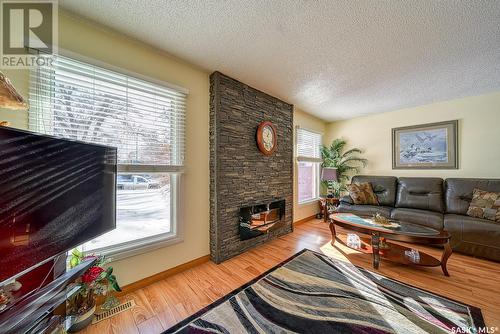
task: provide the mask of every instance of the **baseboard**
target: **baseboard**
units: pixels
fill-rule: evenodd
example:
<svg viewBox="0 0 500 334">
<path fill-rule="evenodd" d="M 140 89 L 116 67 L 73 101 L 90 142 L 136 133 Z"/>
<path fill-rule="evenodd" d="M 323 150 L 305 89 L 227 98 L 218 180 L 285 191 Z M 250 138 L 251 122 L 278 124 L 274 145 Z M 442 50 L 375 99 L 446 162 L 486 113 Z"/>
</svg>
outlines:
<svg viewBox="0 0 500 334">
<path fill-rule="evenodd" d="M 309 221 L 316 218 L 316 214 L 315 214 L 313 215 L 312 215 L 308 217 L 301 219 L 295 222 L 293 222 L 293 226 L 296 226 Z"/>
<path fill-rule="evenodd" d="M 145 278 L 135 282 L 122 287 L 122 292 L 116 294 L 117 297 L 123 296 L 134 291 L 145 287 L 168 277 L 179 273 L 197 266 L 206 262 L 210 261 L 210 255 L 206 255 L 190 261 L 156 274 Z"/>
</svg>

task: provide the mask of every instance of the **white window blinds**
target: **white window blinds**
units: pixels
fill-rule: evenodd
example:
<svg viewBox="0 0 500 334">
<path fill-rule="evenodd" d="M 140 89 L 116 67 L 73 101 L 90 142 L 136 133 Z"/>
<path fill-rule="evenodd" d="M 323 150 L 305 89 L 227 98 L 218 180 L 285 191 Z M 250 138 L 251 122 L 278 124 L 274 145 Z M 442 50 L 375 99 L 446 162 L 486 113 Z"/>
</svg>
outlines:
<svg viewBox="0 0 500 334">
<path fill-rule="evenodd" d="M 321 134 L 303 129 L 301 128 L 297 128 L 297 161 L 322 162 L 320 150 L 322 139 Z"/>
<path fill-rule="evenodd" d="M 118 147 L 118 164 L 129 165 L 163 166 L 162 171 L 173 170 L 184 165 L 185 115 L 186 94 L 173 89 L 69 58 L 58 56 L 51 67 L 38 67 L 31 70 L 29 123 L 32 130 L 70 139 L 78 140 Z"/>
</svg>

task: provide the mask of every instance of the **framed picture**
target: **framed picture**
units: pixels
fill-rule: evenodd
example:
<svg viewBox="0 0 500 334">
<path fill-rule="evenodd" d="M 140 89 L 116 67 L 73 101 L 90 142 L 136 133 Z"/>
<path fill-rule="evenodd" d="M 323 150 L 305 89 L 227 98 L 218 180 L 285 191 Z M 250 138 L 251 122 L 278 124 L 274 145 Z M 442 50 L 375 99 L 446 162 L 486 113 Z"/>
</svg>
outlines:
<svg viewBox="0 0 500 334">
<path fill-rule="evenodd" d="M 392 153 L 393 169 L 458 169 L 458 145 L 457 141 L 458 133 L 458 120 L 396 128 L 392 128 Z"/>
</svg>

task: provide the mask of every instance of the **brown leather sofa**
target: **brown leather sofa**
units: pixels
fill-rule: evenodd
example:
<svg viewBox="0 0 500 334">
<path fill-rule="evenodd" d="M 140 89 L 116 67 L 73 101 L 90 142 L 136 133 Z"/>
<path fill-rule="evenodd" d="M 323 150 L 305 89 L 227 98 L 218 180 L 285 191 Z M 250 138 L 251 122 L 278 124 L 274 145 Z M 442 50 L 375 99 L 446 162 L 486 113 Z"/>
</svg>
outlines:
<svg viewBox="0 0 500 334">
<path fill-rule="evenodd" d="M 440 230 L 444 229 L 452 233 L 451 244 L 454 250 L 463 253 L 496 261 L 500 261 L 500 223 L 490 220 L 475 218 L 466 215 L 472 196 L 473 190 L 476 188 L 489 191 L 500 192 L 500 179 L 449 178 L 445 180 L 438 178 L 416 177 L 370 176 L 359 175 L 353 177 L 352 183 L 370 182 L 379 202 L 380 206 L 364 205 L 355 205 L 349 195 L 342 197 L 337 211 L 342 212 L 350 212 L 362 215 L 371 215 L 378 213 L 386 217 L 405 221 L 431 227 Z"/>
</svg>

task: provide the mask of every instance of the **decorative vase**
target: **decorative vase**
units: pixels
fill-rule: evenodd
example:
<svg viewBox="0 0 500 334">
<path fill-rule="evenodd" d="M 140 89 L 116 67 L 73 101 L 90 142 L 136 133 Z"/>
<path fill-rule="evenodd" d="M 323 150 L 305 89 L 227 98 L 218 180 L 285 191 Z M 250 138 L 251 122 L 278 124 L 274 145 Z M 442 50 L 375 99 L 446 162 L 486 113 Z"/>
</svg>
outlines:
<svg viewBox="0 0 500 334">
<path fill-rule="evenodd" d="M 72 325 L 69 329 L 68 331 L 71 332 L 77 332 L 83 329 L 92 323 L 93 317 L 96 310 L 96 304 L 94 300 L 93 306 L 86 312 L 82 314 L 76 315 L 75 314 L 76 318 Z"/>
</svg>

